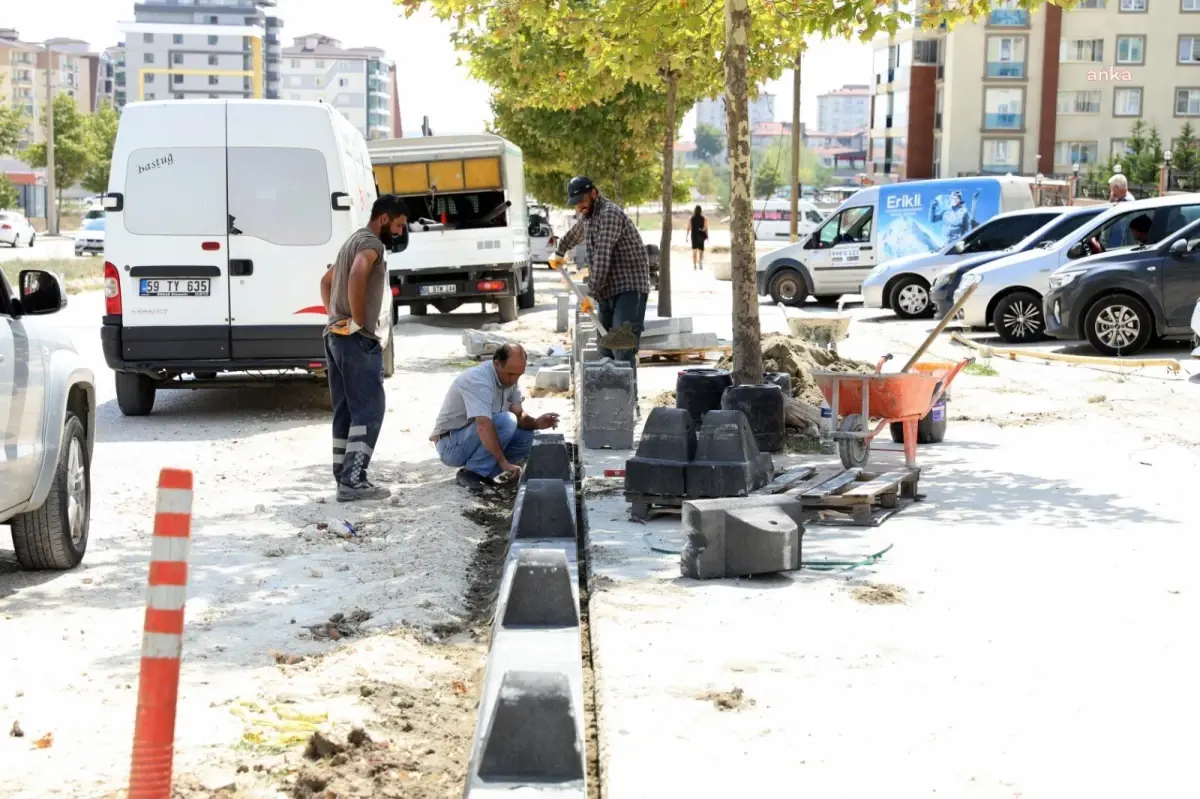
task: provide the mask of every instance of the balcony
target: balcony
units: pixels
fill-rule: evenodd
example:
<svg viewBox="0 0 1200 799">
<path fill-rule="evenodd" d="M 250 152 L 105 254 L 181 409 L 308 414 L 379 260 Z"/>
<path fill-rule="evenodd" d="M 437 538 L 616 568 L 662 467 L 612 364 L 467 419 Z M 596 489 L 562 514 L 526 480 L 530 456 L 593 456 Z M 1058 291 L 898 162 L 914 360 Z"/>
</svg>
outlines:
<svg viewBox="0 0 1200 799">
<path fill-rule="evenodd" d="M 987 113 L 984 118 L 984 130 L 1017 130 L 1021 129 L 1023 122 L 1023 114 L 1019 113 Z"/>
<path fill-rule="evenodd" d="M 1026 77 L 1024 64 L 1019 62 L 989 62 L 987 64 L 986 74 L 987 78 L 1006 79 L 1023 79 Z"/>
<path fill-rule="evenodd" d="M 989 12 L 987 23 L 988 27 L 1007 27 L 1014 28 L 1029 27 L 1030 21 L 1029 11 L 1022 9 L 994 9 Z"/>
<path fill-rule="evenodd" d="M 982 165 L 981 174 L 1000 175 L 1004 175 L 1010 173 L 1019 174 L 1020 170 L 1019 165 L 1015 164 L 985 164 Z"/>
</svg>

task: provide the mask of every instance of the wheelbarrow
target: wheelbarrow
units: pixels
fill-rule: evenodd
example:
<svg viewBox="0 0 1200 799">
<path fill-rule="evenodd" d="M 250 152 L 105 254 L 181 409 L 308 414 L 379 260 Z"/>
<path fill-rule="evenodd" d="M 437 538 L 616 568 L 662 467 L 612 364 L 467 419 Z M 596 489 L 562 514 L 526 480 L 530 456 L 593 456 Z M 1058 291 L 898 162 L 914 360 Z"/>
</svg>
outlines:
<svg viewBox="0 0 1200 799">
<path fill-rule="evenodd" d="M 831 407 L 833 420 L 842 419 L 838 429 L 833 432 L 842 464 L 847 468 L 861 468 L 867 463 L 872 441 L 886 428 L 896 422 L 902 425 L 906 466 L 915 469 L 918 438 L 918 424 L 940 401 L 957 375 L 972 359 L 966 359 L 954 365 L 933 365 L 928 369 L 885 374 L 881 371 L 884 363 L 891 359 L 890 354 L 879 360 L 875 373 L 812 372 L 812 376 Z M 872 428 L 871 420 L 879 420 Z"/>
</svg>

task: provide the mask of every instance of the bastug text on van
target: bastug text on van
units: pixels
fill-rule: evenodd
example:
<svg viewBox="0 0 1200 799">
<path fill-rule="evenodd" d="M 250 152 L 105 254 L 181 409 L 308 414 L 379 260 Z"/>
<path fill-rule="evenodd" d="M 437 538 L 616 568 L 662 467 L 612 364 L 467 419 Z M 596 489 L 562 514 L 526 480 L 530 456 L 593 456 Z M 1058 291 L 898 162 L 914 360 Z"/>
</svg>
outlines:
<svg viewBox="0 0 1200 799">
<path fill-rule="evenodd" d="M 164 167 L 173 166 L 174 162 L 173 154 L 170 153 L 162 157 L 158 158 L 145 165 L 138 165 L 138 175 L 143 174 L 146 172 Z"/>
</svg>

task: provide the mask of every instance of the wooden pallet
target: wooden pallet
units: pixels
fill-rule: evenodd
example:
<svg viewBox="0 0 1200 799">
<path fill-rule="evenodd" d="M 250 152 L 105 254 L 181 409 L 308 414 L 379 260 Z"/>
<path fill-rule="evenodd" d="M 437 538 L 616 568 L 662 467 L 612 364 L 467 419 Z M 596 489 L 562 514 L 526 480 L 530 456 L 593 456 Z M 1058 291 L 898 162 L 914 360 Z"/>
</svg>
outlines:
<svg viewBox="0 0 1200 799">
<path fill-rule="evenodd" d="M 638 520 L 645 521 L 660 515 L 681 515 L 683 503 L 689 498 L 646 494 L 634 491 L 625 491 L 625 500 L 630 503 L 630 513 L 631 517 Z"/>
<path fill-rule="evenodd" d="M 732 351 L 731 345 L 717 345 L 713 347 L 673 350 L 643 350 L 639 352 L 639 364 L 680 364 L 686 362 L 696 362 L 701 363 L 719 359 L 709 358 L 710 354 L 726 355 Z"/>
<path fill-rule="evenodd" d="M 855 526 L 875 526 L 917 499 L 920 469 L 899 468 L 888 472 L 870 472 L 859 469 L 844 469 L 839 466 L 809 467 L 791 469 L 763 490 L 778 487 L 773 493 L 783 493 L 798 497 L 805 509 L 814 512 L 814 521 L 848 522 Z"/>
</svg>

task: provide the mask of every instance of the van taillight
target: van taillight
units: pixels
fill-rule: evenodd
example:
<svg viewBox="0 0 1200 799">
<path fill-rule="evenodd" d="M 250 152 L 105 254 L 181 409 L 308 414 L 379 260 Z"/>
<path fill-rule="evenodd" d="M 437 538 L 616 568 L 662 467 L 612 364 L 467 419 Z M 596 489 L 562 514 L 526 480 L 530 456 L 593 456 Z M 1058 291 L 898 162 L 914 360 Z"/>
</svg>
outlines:
<svg viewBox="0 0 1200 799">
<path fill-rule="evenodd" d="M 104 266 L 104 287 L 106 314 L 112 316 L 122 315 L 122 304 L 119 274 L 116 267 L 112 263 L 106 262 Z"/>
</svg>

